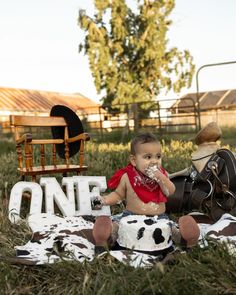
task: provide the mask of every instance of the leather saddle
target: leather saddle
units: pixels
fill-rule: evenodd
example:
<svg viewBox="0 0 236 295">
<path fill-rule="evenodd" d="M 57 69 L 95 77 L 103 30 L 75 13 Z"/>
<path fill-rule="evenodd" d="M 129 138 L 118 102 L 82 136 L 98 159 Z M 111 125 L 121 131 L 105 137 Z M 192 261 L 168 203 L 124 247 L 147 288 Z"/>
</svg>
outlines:
<svg viewBox="0 0 236 295">
<path fill-rule="evenodd" d="M 189 167 L 184 175 L 178 175 L 171 178 L 176 187 L 175 193 L 169 197 L 166 206 L 166 213 L 187 213 L 195 210 L 202 211 L 209 214 L 214 220 L 218 220 L 224 213 L 229 212 L 231 213 L 236 210 L 236 159 L 234 153 L 227 149 L 218 149 L 210 158 L 200 173 L 193 164 Z"/>
</svg>

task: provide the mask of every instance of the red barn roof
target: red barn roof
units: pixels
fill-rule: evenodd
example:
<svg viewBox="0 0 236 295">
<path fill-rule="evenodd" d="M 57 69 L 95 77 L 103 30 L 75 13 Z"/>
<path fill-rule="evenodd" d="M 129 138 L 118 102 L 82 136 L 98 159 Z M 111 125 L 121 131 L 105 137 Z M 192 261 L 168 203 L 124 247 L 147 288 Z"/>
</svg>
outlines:
<svg viewBox="0 0 236 295">
<path fill-rule="evenodd" d="M 0 88 L 0 110 L 9 111 L 20 112 L 24 111 L 31 112 L 36 112 L 49 113 L 53 105 L 59 104 L 67 106 L 72 109 L 76 112 L 88 113 L 92 113 L 97 112 L 100 106 L 101 105 L 97 103 L 86 97 L 81 94 L 73 94 L 54 92 L 34 90 L 19 89 L 13 88 Z"/>
<path fill-rule="evenodd" d="M 200 108 L 201 110 L 222 109 L 229 109 L 227 108 L 235 109 L 236 107 L 236 90 L 234 89 L 229 89 L 227 90 L 223 90 L 211 91 L 203 92 L 199 93 L 199 100 Z M 178 108 L 182 109 L 183 113 L 184 111 L 188 112 L 191 111 L 191 107 L 193 107 L 197 102 L 197 94 L 195 93 L 190 93 L 183 96 L 173 104 L 170 108 L 171 109 Z M 183 109 L 186 108 L 186 110 Z"/>
</svg>

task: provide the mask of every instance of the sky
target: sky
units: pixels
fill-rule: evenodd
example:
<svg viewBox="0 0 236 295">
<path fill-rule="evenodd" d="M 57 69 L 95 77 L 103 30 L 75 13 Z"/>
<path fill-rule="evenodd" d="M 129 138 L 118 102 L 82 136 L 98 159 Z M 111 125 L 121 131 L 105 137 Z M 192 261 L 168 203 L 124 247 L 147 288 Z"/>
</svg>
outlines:
<svg viewBox="0 0 236 295">
<path fill-rule="evenodd" d="M 0 87 L 6 87 L 41 90 L 68 93 L 79 93 L 90 98 L 98 103 L 102 95 L 97 95 L 87 58 L 83 53 L 78 52 L 79 43 L 83 41 L 84 34 L 77 24 L 78 13 L 79 9 L 85 9 L 87 13 L 92 16 L 94 12 L 93 0 L 0 0 Z M 173 22 L 168 33 L 169 47 L 177 46 L 179 50 L 188 49 L 192 55 L 197 71 L 202 65 L 235 61 L 235 64 L 206 67 L 199 71 L 198 81 L 199 91 L 207 91 L 231 89 L 236 89 L 236 42 L 235 38 L 236 22 L 235 12 L 236 8 L 236 0 L 175 0 L 175 7 L 169 17 Z M 196 74 L 190 89 L 184 89 L 179 95 L 191 92 L 196 92 Z M 134 5 L 137 0 L 127 0 L 127 5 Z M 166 98 L 174 98 L 178 96 L 171 92 Z"/>
</svg>

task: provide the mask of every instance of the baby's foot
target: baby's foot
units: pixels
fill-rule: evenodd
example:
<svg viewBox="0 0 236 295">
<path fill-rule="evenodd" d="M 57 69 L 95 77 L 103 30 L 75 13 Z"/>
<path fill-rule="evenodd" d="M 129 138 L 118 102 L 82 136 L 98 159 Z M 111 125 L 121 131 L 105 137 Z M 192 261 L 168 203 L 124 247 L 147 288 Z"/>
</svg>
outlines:
<svg viewBox="0 0 236 295">
<path fill-rule="evenodd" d="M 112 230 L 112 222 L 109 216 L 98 216 L 96 219 L 93 229 L 93 231 L 92 231 L 95 242 L 95 251 L 96 253 L 100 252 L 101 253 L 102 252 L 108 247 L 107 242 L 111 234 Z"/>
<path fill-rule="evenodd" d="M 178 245 L 179 245 L 184 248 L 190 248 L 198 244 L 198 240 L 200 235 L 200 230 L 198 225 L 192 216 L 188 215 L 179 218 L 178 223 L 178 228 L 174 226 L 173 228 L 172 226 L 172 240 Z"/>
<path fill-rule="evenodd" d="M 188 215 L 187 215 L 179 218 L 178 222 L 180 235 L 181 235 L 183 246 L 185 246 L 188 248 L 190 248 L 198 244 L 198 240 L 200 235 L 200 230 L 198 225 L 192 216 Z"/>
</svg>

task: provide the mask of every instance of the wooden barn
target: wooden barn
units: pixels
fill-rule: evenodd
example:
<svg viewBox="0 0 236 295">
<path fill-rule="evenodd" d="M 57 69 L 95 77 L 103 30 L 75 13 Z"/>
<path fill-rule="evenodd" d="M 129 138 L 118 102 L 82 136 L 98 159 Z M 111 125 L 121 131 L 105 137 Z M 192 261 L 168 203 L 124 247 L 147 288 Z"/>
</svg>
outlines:
<svg viewBox="0 0 236 295">
<path fill-rule="evenodd" d="M 77 114 L 81 119 L 86 118 L 87 121 L 98 121 L 97 115 L 100 113 L 104 114 L 105 110 L 101 109 L 101 105 L 86 97 L 79 93 L 73 94 L 63 93 L 44 91 L 23 89 L 9 88 L 0 88 L 0 125 L 3 130 L 7 130 L 9 126 L 9 115 L 13 114 L 16 115 L 36 115 L 45 116 L 49 115 L 51 110 L 52 106 L 57 105 L 64 105 L 70 108 L 77 113 Z"/>
<path fill-rule="evenodd" d="M 235 126 L 236 106 L 236 89 L 232 89 L 228 90 L 223 90 L 202 92 L 198 94 L 199 100 L 200 110 L 201 116 L 201 120 L 202 126 L 206 124 L 210 121 L 215 121 L 222 127 L 224 126 L 233 127 Z M 170 107 L 170 112 L 175 114 L 180 113 L 186 112 L 190 113 L 197 108 L 197 93 L 190 93 L 183 96 Z"/>
</svg>

